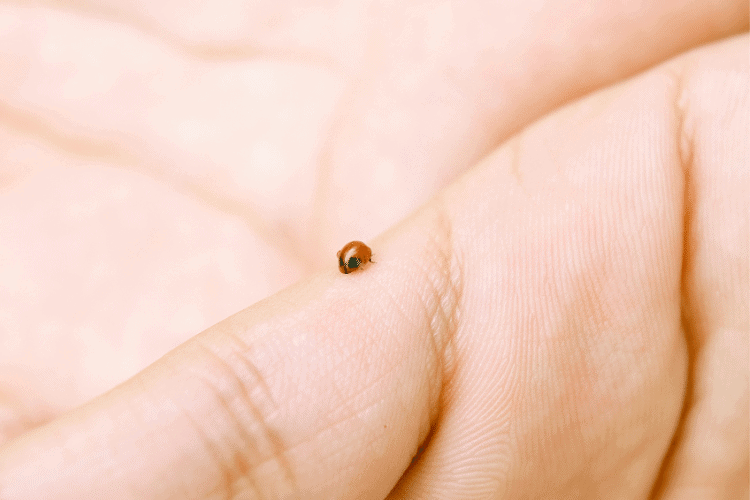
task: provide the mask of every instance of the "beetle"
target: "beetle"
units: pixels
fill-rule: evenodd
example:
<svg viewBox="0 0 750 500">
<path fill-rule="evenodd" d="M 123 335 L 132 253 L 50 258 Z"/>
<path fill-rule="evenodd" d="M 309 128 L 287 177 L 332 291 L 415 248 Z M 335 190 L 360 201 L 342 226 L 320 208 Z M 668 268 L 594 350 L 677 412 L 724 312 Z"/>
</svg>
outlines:
<svg viewBox="0 0 750 500">
<path fill-rule="evenodd" d="M 366 264 L 371 262 L 372 251 L 367 245 L 360 241 L 351 241 L 344 246 L 337 254 L 339 269 L 341 273 L 348 274 L 363 268 Z"/>
</svg>

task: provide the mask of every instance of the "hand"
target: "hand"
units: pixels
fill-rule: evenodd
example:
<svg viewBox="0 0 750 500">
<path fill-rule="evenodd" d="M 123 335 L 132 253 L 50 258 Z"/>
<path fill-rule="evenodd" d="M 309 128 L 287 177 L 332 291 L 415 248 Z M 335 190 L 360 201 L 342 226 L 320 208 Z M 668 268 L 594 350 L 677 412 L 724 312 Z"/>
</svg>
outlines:
<svg viewBox="0 0 750 500">
<path fill-rule="evenodd" d="M 748 40 L 747 2 L 689 4 L 654 2 L 635 12 L 623 3 L 576 10 L 567 2 L 528 6 L 492 3 L 305 6 L 266 4 L 247 5 L 100 4 L 76 10 L 5 5 L 0 18 L 0 183 L 0 411 L 0 499 L 125 498 L 339 498 L 746 498 L 748 478 Z M 338 273 L 334 253 L 352 238 L 368 241 L 377 263 L 349 276 Z M 191 339 L 196 332 L 267 296 Z"/>
</svg>

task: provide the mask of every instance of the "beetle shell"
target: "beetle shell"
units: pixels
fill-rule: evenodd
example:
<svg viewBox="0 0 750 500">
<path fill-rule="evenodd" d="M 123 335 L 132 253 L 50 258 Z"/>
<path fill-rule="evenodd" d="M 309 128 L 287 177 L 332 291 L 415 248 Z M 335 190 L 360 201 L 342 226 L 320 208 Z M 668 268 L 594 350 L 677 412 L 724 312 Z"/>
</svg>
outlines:
<svg viewBox="0 0 750 500">
<path fill-rule="evenodd" d="M 371 262 L 372 251 L 367 245 L 360 241 L 353 241 L 348 243 L 337 253 L 339 268 L 340 272 L 346 274 L 362 269 L 367 263 Z"/>
</svg>

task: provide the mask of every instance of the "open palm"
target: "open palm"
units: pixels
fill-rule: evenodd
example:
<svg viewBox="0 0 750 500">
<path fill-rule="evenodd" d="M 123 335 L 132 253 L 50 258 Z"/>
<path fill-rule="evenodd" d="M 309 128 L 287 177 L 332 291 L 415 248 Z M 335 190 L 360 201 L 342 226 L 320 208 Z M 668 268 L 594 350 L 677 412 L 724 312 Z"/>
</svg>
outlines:
<svg viewBox="0 0 750 500">
<path fill-rule="evenodd" d="M 748 215 L 748 70 L 746 34 L 680 54 L 747 29 L 747 3 L 693 4 L 654 2 L 634 11 L 618 3 L 576 7 L 567 2 L 530 4 L 488 2 L 403 4 L 282 2 L 177 4 L 89 3 L 79 7 L 4 5 L 0 16 L 0 447 L 0 498 L 137 498 L 593 498 L 685 498 L 687 493 L 722 499 L 747 495 Z M 336 269 L 335 251 L 352 239 L 373 240 L 376 265 L 345 278 Z M 196 333 L 294 283 L 299 283 L 189 340 Z"/>
</svg>

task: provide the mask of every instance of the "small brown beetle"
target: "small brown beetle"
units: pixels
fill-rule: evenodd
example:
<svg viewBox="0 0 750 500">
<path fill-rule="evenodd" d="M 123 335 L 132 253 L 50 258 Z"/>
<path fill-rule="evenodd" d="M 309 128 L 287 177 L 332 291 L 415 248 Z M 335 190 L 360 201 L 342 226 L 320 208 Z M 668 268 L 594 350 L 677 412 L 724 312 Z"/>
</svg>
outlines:
<svg viewBox="0 0 750 500">
<path fill-rule="evenodd" d="M 340 272 L 346 274 L 359 270 L 366 264 L 371 262 L 372 251 L 367 245 L 360 241 L 353 241 L 348 243 L 337 253 L 339 268 Z"/>
</svg>

